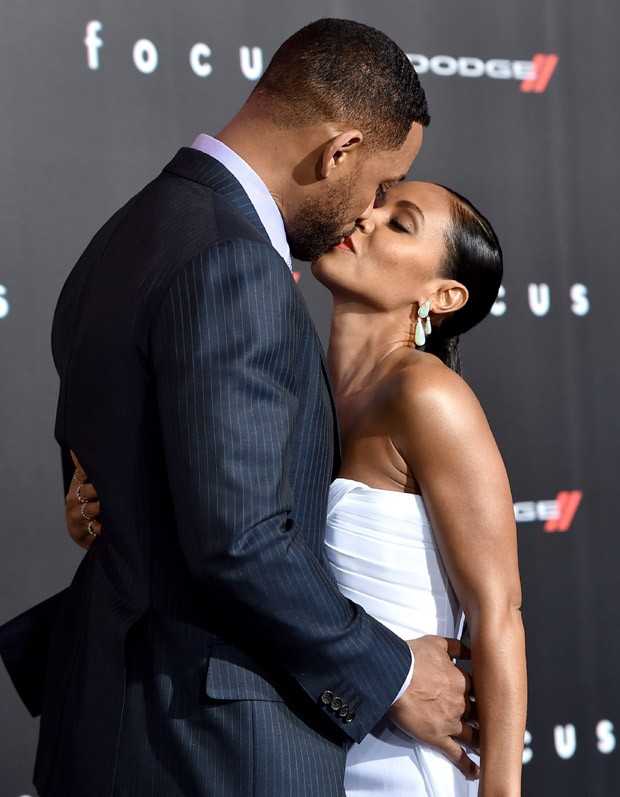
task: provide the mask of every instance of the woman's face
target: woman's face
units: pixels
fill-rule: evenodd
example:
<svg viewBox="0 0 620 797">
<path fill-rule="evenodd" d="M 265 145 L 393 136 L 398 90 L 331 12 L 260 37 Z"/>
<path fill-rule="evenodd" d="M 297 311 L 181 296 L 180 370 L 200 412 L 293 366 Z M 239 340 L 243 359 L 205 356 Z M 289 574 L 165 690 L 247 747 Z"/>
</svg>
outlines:
<svg viewBox="0 0 620 797">
<path fill-rule="evenodd" d="M 382 309 L 388 309 L 425 300 L 433 291 L 433 283 L 440 279 L 446 249 L 445 234 L 451 223 L 451 195 L 444 189 L 431 183 L 417 182 L 404 182 L 390 189 L 383 199 L 379 198 L 370 218 L 362 223 L 351 236 L 321 256 L 312 266 L 313 275 L 335 295 L 347 295 Z"/>
</svg>

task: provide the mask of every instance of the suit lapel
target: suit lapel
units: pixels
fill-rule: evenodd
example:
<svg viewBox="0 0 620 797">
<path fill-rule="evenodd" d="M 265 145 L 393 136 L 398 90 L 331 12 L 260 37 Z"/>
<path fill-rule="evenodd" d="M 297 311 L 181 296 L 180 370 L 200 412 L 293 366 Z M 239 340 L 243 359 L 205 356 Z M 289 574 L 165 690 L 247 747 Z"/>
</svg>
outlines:
<svg viewBox="0 0 620 797">
<path fill-rule="evenodd" d="M 217 193 L 225 197 L 246 217 L 271 246 L 269 237 L 253 205 L 243 187 L 230 171 L 218 161 L 207 154 L 192 148 L 186 147 L 181 149 L 164 169 L 164 171 L 183 177 L 206 186 Z"/>
<path fill-rule="evenodd" d="M 269 237 L 256 211 L 247 194 L 237 179 L 218 161 L 207 154 L 192 148 L 186 147 L 181 149 L 164 169 L 164 171 L 195 181 L 226 197 L 239 211 L 243 213 L 270 245 Z M 337 414 L 332 384 L 324 351 L 310 318 L 320 356 L 322 371 L 332 408 L 334 436 L 334 457 L 332 475 L 332 480 L 339 474 L 341 463 L 340 438 Z"/>
<path fill-rule="evenodd" d="M 338 418 L 330 373 L 323 348 L 317 336 L 317 342 L 319 349 L 323 374 L 326 384 L 332 408 L 334 437 L 334 455 L 332 473 L 332 481 L 338 476 L 341 466 L 341 459 L 340 436 Z"/>
</svg>

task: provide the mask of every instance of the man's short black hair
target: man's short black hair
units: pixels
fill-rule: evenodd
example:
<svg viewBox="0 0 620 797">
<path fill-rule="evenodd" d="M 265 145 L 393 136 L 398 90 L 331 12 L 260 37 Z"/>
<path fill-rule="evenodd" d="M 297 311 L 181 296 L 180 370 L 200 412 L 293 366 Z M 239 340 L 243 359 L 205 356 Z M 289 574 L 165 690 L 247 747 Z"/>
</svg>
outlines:
<svg viewBox="0 0 620 797">
<path fill-rule="evenodd" d="M 361 131 L 370 150 L 395 150 L 402 146 L 414 121 L 426 127 L 430 121 L 425 95 L 415 70 L 403 50 L 384 33 L 361 23 L 349 20 L 325 18 L 309 24 L 294 34 L 281 45 L 254 90 L 252 99 L 260 102 L 277 124 L 286 127 L 302 126 L 321 120 L 345 123 Z"/>
</svg>

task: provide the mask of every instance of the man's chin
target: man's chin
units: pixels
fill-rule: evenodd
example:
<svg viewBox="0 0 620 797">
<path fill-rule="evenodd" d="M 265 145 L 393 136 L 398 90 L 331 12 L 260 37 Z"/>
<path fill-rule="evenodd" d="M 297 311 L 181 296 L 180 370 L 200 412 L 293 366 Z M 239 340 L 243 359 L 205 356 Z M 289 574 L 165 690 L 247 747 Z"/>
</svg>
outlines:
<svg viewBox="0 0 620 797">
<path fill-rule="evenodd" d="M 355 232 L 356 228 L 355 226 L 346 231 L 341 232 L 338 236 L 333 238 L 321 253 L 322 254 L 337 246 L 342 243 L 345 239 L 350 237 Z"/>
<path fill-rule="evenodd" d="M 289 244 L 292 257 L 297 260 L 304 262 L 314 262 L 332 246 L 325 247 L 314 242 L 311 243 L 293 244 Z"/>
<path fill-rule="evenodd" d="M 327 239 L 320 240 L 317 238 L 299 241 L 289 241 L 291 254 L 295 259 L 309 262 L 313 262 L 328 251 L 335 247 L 347 237 L 353 234 L 356 228 L 354 227 L 349 230 L 344 231 Z"/>
</svg>

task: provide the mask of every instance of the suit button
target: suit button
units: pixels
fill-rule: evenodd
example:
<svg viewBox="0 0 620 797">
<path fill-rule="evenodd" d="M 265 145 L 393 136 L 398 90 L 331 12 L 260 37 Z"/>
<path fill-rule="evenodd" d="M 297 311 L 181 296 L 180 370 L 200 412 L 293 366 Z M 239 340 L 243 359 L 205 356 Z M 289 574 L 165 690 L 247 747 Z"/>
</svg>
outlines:
<svg viewBox="0 0 620 797">
<path fill-rule="evenodd" d="M 344 704 L 337 712 L 338 716 L 342 718 L 343 719 L 347 717 L 349 713 L 349 709 L 348 705 Z"/>
<path fill-rule="evenodd" d="M 348 716 L 347 716 L 342 720 L 346 723 L 352 722 L 355 718 L 356 714 L 352 711 L 353 712 L 348 713 Z"/>
<path fill-rule="evenodd" d="M 339 697 L 334 697 L 332 700 L 330 705 L 332 710 L 336 711 L 340 710 L 343 705 L 343 700 Z"/>
<path fill-rule="evenodd" d="M 328 690 L 326 690 L 321 696 L 321 701 L 325 706 L 330 705 L 334 698 L 334 696 L 332 692 Z"/>
</svg>

